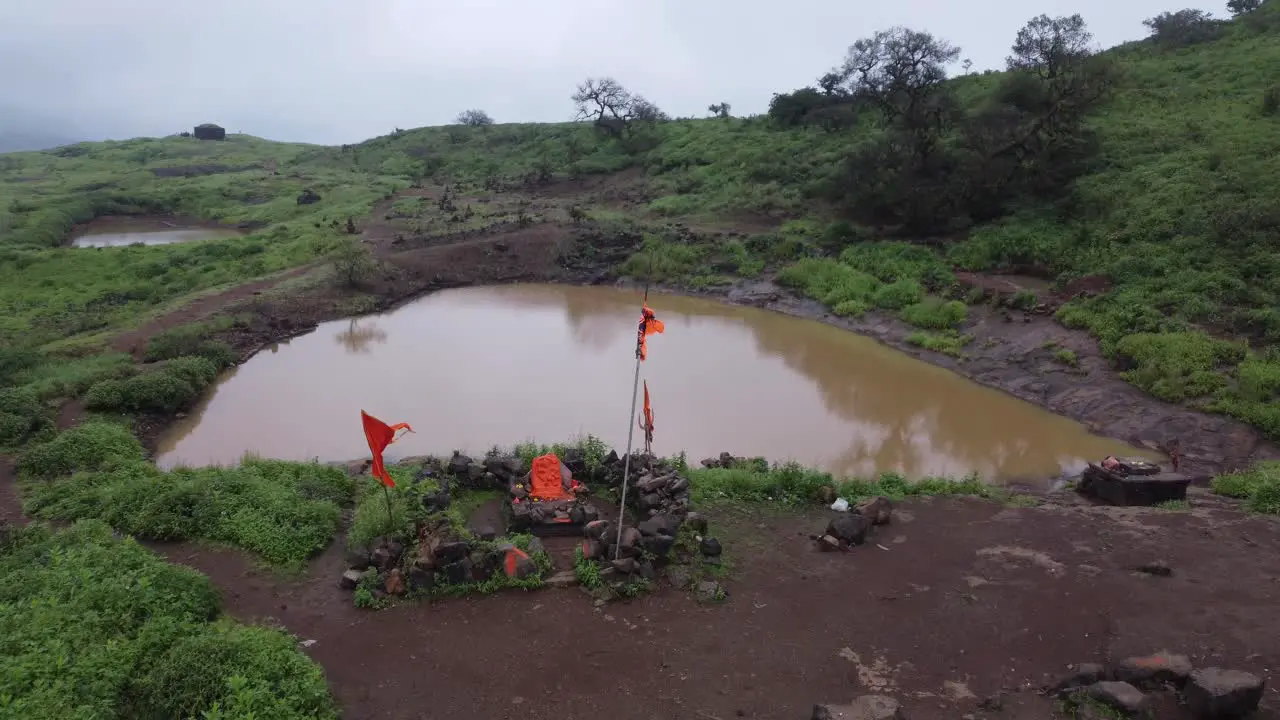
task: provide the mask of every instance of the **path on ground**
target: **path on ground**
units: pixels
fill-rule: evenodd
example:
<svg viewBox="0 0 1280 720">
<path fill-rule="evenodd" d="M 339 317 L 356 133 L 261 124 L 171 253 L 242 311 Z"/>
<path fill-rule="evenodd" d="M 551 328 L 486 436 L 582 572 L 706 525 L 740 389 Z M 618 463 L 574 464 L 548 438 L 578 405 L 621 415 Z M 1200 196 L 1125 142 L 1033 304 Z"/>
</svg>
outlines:
<svg viewBox="0 0 1280 720">
<path fill-rule="evenodd" d="M 306 578 L 288 580 L 254 568 L 239 553 L 184 545 L 159 547 L 171 560 L 204 571 L 222 588 L 229 613 L 241 619 L 283 623 L 324 667 L 347 720 L 505 719 L 727 720 L 731 718 L 805 718 L 814 702 L 845 702 L 859 694 L 884 693 L 901 699 L 914 720 L 954 720 L 1004 692 L 1002 718 L 1026 720 L 1051 718 L 1054 704 L 1034 689 L 1068 672 L 1068 665 L 1167 650 L 1188 654 L 1197 665 L 1245 669 L 1269 679 L 1280 658 L 1280 522 L 1240 514 L 1212 497 L 1196 497 L 1193 512 L 1058 505 L 1018 509 L 976 499 L 946 498 L 906 503 L 870 543 L 847 554 L 814 551 L 805 534 L 822 529 L 827 512 L 798 515 L 738 512 L 720 522 L 732 574 L 727 604 L 700 606 L 686 593 L 667 589 L 630 603 L 597 607 L 578 589 L 549 589 L 371 611 L 357 610 L 336 581 L 343 567 L 339 543 L 314 562 Z M 1171 577 L 1148 576 L 1134 568 L 1161 559 L 1174 569 Z M 1270 681 L 1263 718 L 1276 718 L 1280 697 Z M 1156 716 L 1178 719 L 1178 710 L 1165 697 Z"/>
</svg>

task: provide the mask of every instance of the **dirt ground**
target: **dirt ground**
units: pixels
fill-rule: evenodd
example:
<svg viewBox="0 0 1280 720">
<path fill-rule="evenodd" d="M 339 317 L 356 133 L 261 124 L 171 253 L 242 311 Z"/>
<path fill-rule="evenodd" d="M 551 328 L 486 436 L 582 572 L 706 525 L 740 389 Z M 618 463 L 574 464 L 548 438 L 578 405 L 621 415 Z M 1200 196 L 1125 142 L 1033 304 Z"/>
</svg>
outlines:
<svg viewBox="0 0 1280 720">
<path fill-rule="evenodd" d="M 185 546 L 160 547 L 171 560 L 206 572 L 222 588 L 230 612 L 238 618 L 278 623 L 297 634 L 310 654 L 324 666 L 348 720 L 451 718 L 615 718 L 619 720 L 806 719 L 814 702 L 846 702 L 859 694 L 882 693 L 901 699 L 913 720 L 973 717 L 1030 720 L 1055 716 L 1055 703 L 1037 692 L 1080 662 L 1102 662 L 1165 649 L 1188 655 L 1196 665 L 1245 669 L 1270 680 L 1280 658 L 1280 522 L 1241 515 L 1213 497 L 1196 496 L 1191 512 L 1101 509 L 1065 501 L 1034 508 L 1013 508 L 982 500 L 955 498 L 905 503 L 869 543 L 847 554 L 816 552 L 805 535 L 822 529 L 827 511 L 800 514 L 729 510 L 712 513 L 732 570 L 727 582 L 730 598 L 722 605 L 700 606 L 686 593 L 668 589 L 630 603 L 594 607 L 591 598 L 577 589 L 551 589 L 421 605 L 409 603 L 378 612 L 356 610 L 337 582 L 343 562 L 337 545 L 313 563 L 305 578 L 283 579 L 251 567 L 236 553 Z M 1280 718 L 1280 694 L 1269 686 L 1260 718 Z M 1170 577 L 1149 576 L 1134 569 L 1158 559 L 1174 569 Z M 1171 698 L 1162 698 L 1158 718 L 1181 718 Z"/>
</svg>

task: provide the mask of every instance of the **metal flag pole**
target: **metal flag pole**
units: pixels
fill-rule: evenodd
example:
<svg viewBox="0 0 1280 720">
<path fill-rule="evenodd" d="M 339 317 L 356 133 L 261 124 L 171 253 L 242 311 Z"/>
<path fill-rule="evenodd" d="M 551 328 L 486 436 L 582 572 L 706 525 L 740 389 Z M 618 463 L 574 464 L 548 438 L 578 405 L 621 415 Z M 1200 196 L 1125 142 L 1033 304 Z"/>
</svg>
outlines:
<svg viewBox="0 0 1280 720">
<path fill-rule="evenodd" d="M 638 330 L 635 352 L 635 367 L 630 410 L 628 414 L 628 434 L 624 467 L 624 475 L 622 483 L 619 515 L 618 520 L 618 530 L 615 543 L 615 559 L 619 559 L 621 554 L 621 548 L 620 544 L 623 530 L 625 513 L 625 502 L 629 477 L 635 425 L 631 424 L 631 419 L 635 417 L 641 362 L 641 350 L 647 323 L 647 318 L 642 317 Z M 647 307 L 647 302 L 652 275 L 653 261 L 652 247 L 650 253 L 649 271 L 646 278 L 643 305 Z"/>
</svg>

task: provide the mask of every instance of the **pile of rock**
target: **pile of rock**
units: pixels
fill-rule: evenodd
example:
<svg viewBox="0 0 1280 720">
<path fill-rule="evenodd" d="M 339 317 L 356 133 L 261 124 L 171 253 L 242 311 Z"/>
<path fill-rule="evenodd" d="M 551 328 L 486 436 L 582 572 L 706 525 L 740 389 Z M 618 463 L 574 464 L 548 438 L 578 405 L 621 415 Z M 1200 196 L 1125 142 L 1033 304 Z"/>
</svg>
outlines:
<svg viewBox="0 0 1280 720">
<path fill-rule="evenodd" d="M 1264 680 L 1250 673 L 1213 667 L 1196 669 L 1186 656 L 1162 652 L 1147 656 L 1131 657 L 1113 666 L 1090 663 L 1078 665 L 1072 674 L 1062 679 L 1048 690 L 1074 705 L 1081 705 L 1090 701 L 1101 704 L 1126 715 L 1139 716 L 1149 712 L 1152 703 L 1148 693 L 1170 690 L 1177 692 L 1184 704 L 1194 717 L 1206 720 L 1246 717 L 1259 707 L 1265 687 Z"/>
<path fill-rule="evenodd" d="M 629 485 L 627 491 L 627 503 L 639 517 L 647 519 L 662 516 L 674 516 L 682 519 L 689 511 L 691 486 L 689 481 L 672 462 L 641 453 L 634 453 L 631 460 Z M 626 467 L 625 458 L 619 458 L 614 452 L 603 461 L 599 474 L 606 485 L 613 488 L 621 487 Z"/>
<path fill-rule="evenodd" d="M 409 547 L 396 538 L 379 538 L 371 551 L 352 549 L 347 554 L 347 568 L 342 575 L 341 587 L 353 590 L 367 579 L 373 585 L 375 596 L 404 594 L 408 592 L 427 594 L 439 584 L 460 585 L 483 583 L 499 573 L 518 580 L 539 576 L 540 571 L 531 556 L 543 550 L 536 537 L 526 551 L 506 542 L 459 537 L 447 520 L 439 519 L 421 530 L 419 541 Z"/>
<path fill-rule="evenodd" d="M 839 512 L 831 518 L 823 534 L 811 536 L 821 550 L 828 551 L 844 551 L 865 543 L 874 526 L 890 524 L 892 517 L 892 501 L 883 495 L 863 500 L 843 512 Z"/>
<path fill-rule="evenodd" d="M 717 458 L 706 458 L 701 461 L 702 466 L 709 469 L 730 469 L 748 467 L 766 472 L 769 468 L 768 461 L 762 457 L 749 458 L 734 456 L 727 452 L 722 452 Z"/>
<path fill-rule="evenodd" d="M 688 512 L 682 516 L 668 513 L 656 514 L 634 526 L 623 524 L 620 533 L 617 525 L 608 521 L 600 520 L 587 524 L 580 548 L 583 559 L 601 566 L 600 576 L 608 589 L 618 589 L 639 579 L 652 582 L 663 576 L 672 584 L 683 589 L 690 589 L 694 576 L 688 565 L 698 559 L 705 564 L 719 564 L 723 548 L 718 540 L 707 535 L 707 519 L 697 513 Z M 705 581 L 697 589 L 700 597 L 707 600 L 722 600 L 726 593 L 716 582 Z M 688 531 L 691 539 L 697 543 L 696 550 L 691 550 L 688 543 L 682 546 L 676 542 L 682 528 Z"/>
</svg>

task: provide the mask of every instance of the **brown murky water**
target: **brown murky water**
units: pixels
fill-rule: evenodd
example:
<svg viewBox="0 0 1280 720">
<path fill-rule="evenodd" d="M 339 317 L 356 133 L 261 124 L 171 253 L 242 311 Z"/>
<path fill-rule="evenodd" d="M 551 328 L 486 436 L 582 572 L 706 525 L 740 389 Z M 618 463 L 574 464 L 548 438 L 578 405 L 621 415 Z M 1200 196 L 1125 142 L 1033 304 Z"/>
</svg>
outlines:
<svg viewBox="0 0 1280 720">
<path fill-rule="evenodd" d="M 389 448 L 392 456 L 472 451 L 529 440 L 550 443 L 592 432 L 618 448 L 625 447 L 634 366 L 632 353 L 640 298 L 636 292 L 612 289 L 529 285 L 442 291 L 385 315 L 324 324 L 311 334 L 271 347 L 226 375 L 205 401 L 161 438 L 160 464 L 235 463 L 246 450 L 277 458 L 343 460 L 368 456 L 359 416 L 361 408 L 388 422 L 409 422 L 416 431 Z M 843 474 L 865 476 L 892 469 L 910 476 L 979 474 L 993 480 L 1047 478 L 1112 453 L 1142 454 L 1129 446 L 1092 435 L 1078 424 L 836 328 L 765 311 L 676 296 L 656 296 L 649 301 L 668 329 L 651 340 L 641 376 L 648 380 L 655 414 L 655 451 L 666 455 L 685 450 L 693 460 L 723 452 L 799 461 Z"/>
</svg>

